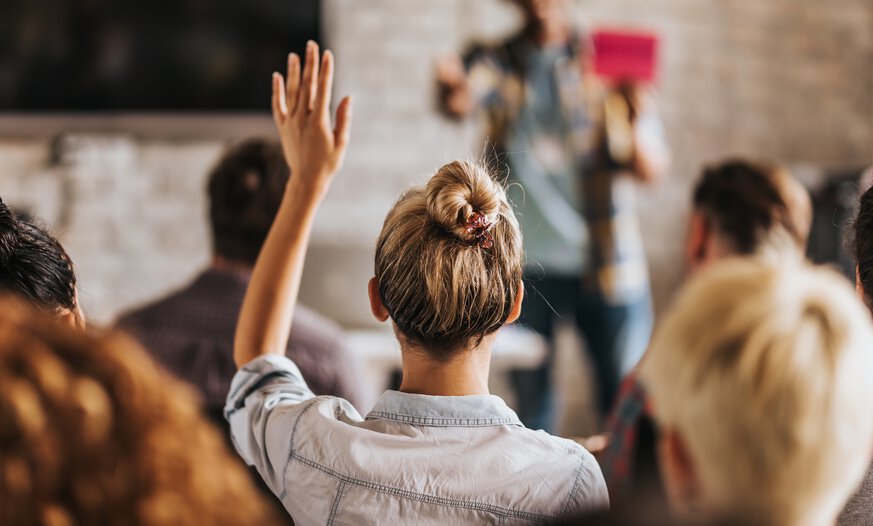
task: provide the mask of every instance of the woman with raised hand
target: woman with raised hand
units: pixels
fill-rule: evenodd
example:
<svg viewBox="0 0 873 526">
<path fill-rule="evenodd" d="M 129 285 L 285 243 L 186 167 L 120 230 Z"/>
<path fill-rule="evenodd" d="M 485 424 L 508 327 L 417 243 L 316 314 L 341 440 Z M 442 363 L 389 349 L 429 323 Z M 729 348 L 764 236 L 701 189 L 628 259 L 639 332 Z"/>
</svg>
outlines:
<svg viewBox="0 0 873 526">
<path fill-rule="evenodd" d="M 278 215 L 257 262 L 240 316 L 235 343 L 235 359 L 238 366 L 225 409 L 237 449 L 247 462 L 256 467 L 298 524 L 460 524 L 544 522 L 562 515 L 609 505 L 601 472 L 590 454 L 575 443 L 525 428 L 501 399 L 488 393 L 487 382 L 492 344 L 500 327 L 518 318 L 523 294 L 521 233 L 503 190 L 480 165 L 457 161 L 441 167 L 426 185 L 406 192 L 388 214 L 376 245 L 375 276 L 369 283 L 370 305 L 377 320 L 391 320 L 403 354 L 403 380 L 399 391 L 387 391 L 365 419 L 344 399 L 313 396 L 295 365 L 283 355 L 301 278 L 305 252 L 315 213 L 343 159 L 349 136 L 352 103 L 348 97 L 339 104 L 335 127 L 331 129 L 329 111 L 334 57 L 327 51 L 319 62 L 318 46 L 310 42 L 303 71 L 298 56 L 289 56 L 287 83 L 276 73 L 273 79 L 273 113 L 292 175 Z"/>
</svg>

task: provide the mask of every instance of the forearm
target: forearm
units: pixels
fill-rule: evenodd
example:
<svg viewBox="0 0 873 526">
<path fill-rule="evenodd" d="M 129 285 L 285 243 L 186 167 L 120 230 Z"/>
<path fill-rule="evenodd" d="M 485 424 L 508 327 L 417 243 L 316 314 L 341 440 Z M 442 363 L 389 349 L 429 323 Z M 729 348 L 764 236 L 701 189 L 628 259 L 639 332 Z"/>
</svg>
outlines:
<svg viewBox="0 0 873 526">
<path fill-rule="evenodd" d="M 634 153 L 631 168 L 638 179 L 644 182 L 656 182 L 663 179 L 669 169 L 670 161 L 670 154 L 659 122 L 655 116 L 642 116 L 634 126 L 633 149 Z"/>
<path fill-rule="evenodd" d="M 348 141 L 351 118 L 351 99 L 347 96 L 339 103 L 335 128 L 331 129 L 329 108 L 333 78 L 333 56 L 329 51 L 323 55 L 320 67 L 318 45 L 311 41 L 307 43 L 306 62 L 301 77 L 299 57 L 295 54 L 289 55 L 287 84 L 279 73 L 272 74 L 272 110 L 286 160 L 291 170 L 291 176 L 278 212 L 257 260 L 243 303 L 237 325 L 234 346 L 234 358 L 237 366 L 241 367 L 257 357 L 272 354 L 283 355 L 287 345 L 302 274 L 306 251 L 314 218 L 319 204 L 326 193 L 331 179 L 340 168 Z"/>
<path fill-rule="evenodd" d="M 292 176 L 285 191 L 285 196 L 256 263 L 240 314 L 235 337 L 234 350 L 235 364 L 239 367 L 262 355 L 269 354 L 284 355 L 290 333 L 291 325 L 300 285 L 307 247 L 314 219 L 320 199 L 317 190 L 306 188 L 298 182 L 300 178 Z"/>
<path fill-rule="evenodd" d="M 650 151 L 637 149 L 635 153 L 632 165 L 632 171 L 640 181 L 647 183 L 657 182 L 664 178 L 669 162 L 666 152 L 660 151 Z"/>
</svg>

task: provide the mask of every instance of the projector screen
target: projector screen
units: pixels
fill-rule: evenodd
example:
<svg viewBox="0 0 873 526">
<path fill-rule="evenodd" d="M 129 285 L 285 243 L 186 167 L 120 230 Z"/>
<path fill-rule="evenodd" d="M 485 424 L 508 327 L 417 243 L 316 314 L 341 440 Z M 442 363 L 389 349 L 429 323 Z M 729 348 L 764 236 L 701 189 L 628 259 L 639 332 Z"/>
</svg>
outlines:
<svg viewBox="0 0 873 526">
<path fill-rule="evenodd" d="M 320 39 L 320 12 L 317 0 L 45 0 L 4 0 L 0 5 L 0 112 L 33 113 L 56 112 L 229 112 L 268 111 L 271 71 L 283 70 L 288 51 L 303 51 L 307 39 Z"/>
</svg>

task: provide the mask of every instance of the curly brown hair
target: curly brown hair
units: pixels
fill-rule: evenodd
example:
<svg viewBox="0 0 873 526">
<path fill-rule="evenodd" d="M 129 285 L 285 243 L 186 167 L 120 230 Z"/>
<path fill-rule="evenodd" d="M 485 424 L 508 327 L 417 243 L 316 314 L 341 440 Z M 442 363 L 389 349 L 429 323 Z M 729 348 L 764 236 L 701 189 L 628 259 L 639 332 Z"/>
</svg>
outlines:
<svg viewBox="0 0 873 526">
<path fill-rule="evenodd" d="M 252 484 L 250 476 L 228 450 L 220 434 L 202 418 L 193 392 L 156 366 L 133 342 L 119 335 L 90 335 L 63 326 L 19 301 L 5 298 L 0 299 L 0 524 L 64 526 L 71 525 L 203 525 L 278 524 L 273 512 Z"/>
</svg>

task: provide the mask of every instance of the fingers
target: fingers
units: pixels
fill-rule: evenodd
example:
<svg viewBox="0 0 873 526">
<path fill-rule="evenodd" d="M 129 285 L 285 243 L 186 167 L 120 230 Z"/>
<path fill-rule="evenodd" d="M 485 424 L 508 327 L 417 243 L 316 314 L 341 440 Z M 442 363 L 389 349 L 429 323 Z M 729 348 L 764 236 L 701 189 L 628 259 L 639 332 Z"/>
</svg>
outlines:
<svg viewBox="0 0 873 526">
<path fill-rule="evenodd" d="M 322 119 L 326 122 L 329 122 L 330 112 L 329 105 L 330 107 L 333 79 L 333 56 L 330 50 L 324 52 L 322 60 L 317 93 L 315 99 L 314 109 L 317 117 Z"/>
<path fill-rule="evenodd" d="M 294 114 L 297 108 L 298 94 L 300 83 L 300 58 L 295 52 L 288 55 L 287 68 L 287 83 L 285 87 L 285 92 L 287 103 L 289 106 L 289 114 Z"/>
<path fill-rule="evenodd" d="M 334 144 L 337 151 L 341 156 L 347 146 L 349 141 L 352 116 L 352 98 L 349 96 L 343 98 L 338 107 L 336 118 L 336 124 L 334 130 Z"/>
<path fill-rule="evenodd" d="M 302 84 L 298 101 L 297 111 L 304 110 L 307 112 L 312 111 L 319 72 L 319 52 L 318 45 L 312 41 L 308 41 L 306 51 L 306 57 L 303 72 Z"/>
<path fill-rule="evenodd" d="M 285 94 L 282 88 L 283 83 L 281 74 L 274 72 L 272 78 L 272 112 L 274 120 L 277 125 L 280 125 L 284 122 L 288 115 L 285 97 Z"/>
</svg>

